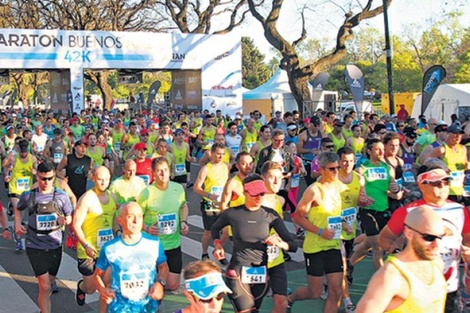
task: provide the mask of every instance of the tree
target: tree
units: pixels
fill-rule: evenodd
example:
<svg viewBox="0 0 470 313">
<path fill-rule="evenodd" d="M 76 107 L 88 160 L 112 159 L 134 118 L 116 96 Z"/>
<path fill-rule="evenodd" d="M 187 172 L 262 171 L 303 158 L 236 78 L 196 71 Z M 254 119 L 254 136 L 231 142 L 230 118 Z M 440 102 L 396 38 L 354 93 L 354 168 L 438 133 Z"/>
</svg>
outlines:
<svg viewBox="0 0 470 313">
<path fill-rule="evenodd" d="M 264 63 L 265 56 L 262 54 L 254 44 L 253 39 L 246 37 L 242 37 L 242 79 L 243 77 L 242 85 L 246 88 L 253 89 L 266 82 L 271 76 L 271 72 L 269 66 Z"/>
<path fill-rule="evenodd" d="M 359 25 L 361 21 L 377 16 L 383 12 L 383 5 L 372 8 L 373 0 L 368 0 L 364 6 L 356 8 L 357 14 L 352 12 L 353 8 L 351 4 L 349 12 L 342 8 L 344 12 L 344 18 L 338 30 L 335 47 L 331 52 L 317 60 L 303 66 L 301 65 L 297 48 L 307 37 L 307 32 L 305 24 L 305 14 L 306 6 L 301 13 L 302 29 L 298 38 L 291 43 L 281 35 L 277 28 L 277 24 L 284 0 L 273 0 L 270 9 L 267 9 L 268 13 L 264 17 L 261 11 L 266 10 L 267 3 L 262 0 L 259 3 L 254 0 L 248 0 L 249 7 L 252 14 L 261 24 L 264 30 L 265 37 L 270 44 L 281 53 L 282 57 L 280 64 L 281 68 L 287 71 L 290 88 L 298 105 L 300 113 L 304 114 L 304 103 L 311 100 L 311 96 L 307 83 L 310 78 L 342 60 L 347 55 L 346 42 L 354 37 L 353 28 Z M 392 0 L 387 0 L 385 5 L 390 6 Z M 260 9 L 262 4 L 264 4 L 263 9 Z"/>
</svg>

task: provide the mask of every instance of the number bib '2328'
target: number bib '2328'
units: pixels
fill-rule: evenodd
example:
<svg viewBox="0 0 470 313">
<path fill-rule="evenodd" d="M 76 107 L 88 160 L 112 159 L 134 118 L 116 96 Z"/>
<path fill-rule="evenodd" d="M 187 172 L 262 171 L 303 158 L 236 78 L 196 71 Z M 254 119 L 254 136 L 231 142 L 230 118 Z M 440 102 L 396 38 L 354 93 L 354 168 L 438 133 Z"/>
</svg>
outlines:
<svg viewBox="0 0 470 313">
<path fill-rule="evenodd" d="M 163 235 L 167 235 L 174 234 L 176 231 L 176 226 L 177 222 L 176 218 L 176 213 L 172 213 L 170 214 L 165 214 L 159 215 L 159 221 L 158 219 L 159 229 L 159 233 Z"/>
<path fill-rule="evenodd" d="M 249 267 L 243 266 L 241 272 L 241 282 L 244 284 L 262 284 L 266 283 L 267 272 L 266 267 L 267 266 L 253 267 Z"/>
<path fill-rule="evenodd" d="M 147 296 L 149 287 L 148 276 L 147 272 L 141 271 L 142 272 L 126 273 L 122 273 L 120 276 L 120 289 L 122 296 L 128 299 L 133 300 L 141 300 Z"/>
</svg>

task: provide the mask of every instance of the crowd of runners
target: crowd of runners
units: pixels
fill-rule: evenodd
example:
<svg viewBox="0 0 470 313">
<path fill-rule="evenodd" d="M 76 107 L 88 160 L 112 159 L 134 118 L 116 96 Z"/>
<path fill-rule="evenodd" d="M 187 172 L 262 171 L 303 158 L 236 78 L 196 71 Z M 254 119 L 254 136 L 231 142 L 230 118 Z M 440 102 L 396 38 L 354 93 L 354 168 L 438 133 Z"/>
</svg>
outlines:
<svg viewBox="0 0 470 313">
<path fill-rule="evenodd" d="M 303 120 L 298 112 L 275 112 L 272 117 L 263 117 L 259 111 L 227 117 L 220 111 L 187 112 L 173 109 L 155 111 L 105 110 L 91 108 L 69 116 L 41 110 L 8 109 L 0 114 L 2 170 L 10 204 L 0 210 L 0 221 L 5 239 L 16 241 L 16 251 L 27 253 L 38 283 L 38 302 L 42 313 L 52 313 L 51 294 L 58 291 L 56 280 L 64 245 L 77 250 L 77 268 L 83 278 L 77 282 L 76 303 L 83 307 L 87 295 L 100 292 L 99 312 L 157 312 L 166 292 L 183 292 L 190 305 L 176 312 L 220 312 L 226 295 L 235 312 L 259 312 L 264 296 L 270 292 L 274 303 L 272 312 L 296 312 L 296 302 L 308 299 L 324 299 L 324 312 L 337 312 L 342 305 L 346 312 L 464 312 L 470 304 L 467 287 L 467 263 L 470 257 L 470 222 L 466 206 L 470 204 L 470 182 L 466 142 L 470 137 L 470 124 L 461 124 L 454 116 L 452 124 L 426 117 L 400 119 L 395 115 L 357 114 L 353 110 L 341 116 L 320 110 Z M 205 231 L 200 239 L 202 251 L 201 260 L 183 265 L 181 237 L 189 233 L 186 193 L 189 187 L 201 197 L 200 210 Z M 352 303 L 348 286 L 354 283 L 354 266 L 369 254 L 372 258 L 375 272 L 360 303 Z M 303 247 L 307 285 L 291 291 L 285 264 L 300 243 Z M 297 229 L 294 236 L 287 229 L 283 218 L 291 219 Z M 14 229 L 8 228 L 8 214 L 14 218 Z M 191 172 L 191 164 L 200 164 L 199 172 Z"/>
</svg>

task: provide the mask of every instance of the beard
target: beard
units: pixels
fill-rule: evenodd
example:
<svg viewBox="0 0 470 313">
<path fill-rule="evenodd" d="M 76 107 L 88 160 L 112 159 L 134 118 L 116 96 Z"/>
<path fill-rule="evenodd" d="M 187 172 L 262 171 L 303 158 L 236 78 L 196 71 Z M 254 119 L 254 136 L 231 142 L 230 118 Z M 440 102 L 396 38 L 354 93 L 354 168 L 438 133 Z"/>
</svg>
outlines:
<svg viewBox="0 0 470 313">
<path fill-rule="evenodd" d="M 424 246 L 419 243 L 418 240 L 417 240 L 413 238 L 410 241 L 411 246 L 414 252 L 420 260 L 434 260 L 437 256 L 439 254 L 433 254 L 426 250 Z"/>
</svg>

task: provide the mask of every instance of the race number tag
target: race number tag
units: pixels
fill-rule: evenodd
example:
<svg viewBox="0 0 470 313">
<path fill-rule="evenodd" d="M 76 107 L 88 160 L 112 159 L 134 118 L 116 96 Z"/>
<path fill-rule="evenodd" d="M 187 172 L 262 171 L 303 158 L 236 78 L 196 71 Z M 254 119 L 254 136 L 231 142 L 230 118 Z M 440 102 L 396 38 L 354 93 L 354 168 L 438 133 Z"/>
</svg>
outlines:
<svg viewBox="0 0 470 313">
<path fill-rule="evenodd" d="M 254 146 L 255 142 L 248 142 L 250 143 L 246 143 L 247 150 L 250 151 L 253 146 Z"/>
<path fill-rule="evenodd" d="M 210 148 L 211 148 L 214 142 L 214 140 L 212 139 L 208 139 L 206 140 L 207 144 L 205 147 L 209 149 Z"/>
<path fill-rule="evenodd" d="M 148 175 L 136 175 L 139 177 L 143 179 L 146 186 L 149 186 L 150 180 L 150 176 Z"/>
<path fill-rule="evenodd" d="M 56 163 L 60 163 L 63 158 L 63 153 L 54 153 L 53 158 L 53 162 Z"/>
<path fill-rule="evenodd" d="M 414 183 L 416 182 L 414 176 L 412 172 L 404 172 L 403 175 L 403 181 L 407 183 Z"/>
<path fill-rule="evenodd" d="M 333 239 L 339 239 L 341 235 L 342 227 L 342 220 L 340 216 L 335 216 L 333 217 L 328 217 L 328 229 L 333 230 L 335 231 Z"/>
<path fill-rule="evenodd" d="M 115 144 L 114 142 L 114 147 L 115 151 L 120 151 L 121 142 L 120 144 L 120 142 L 116 142 Z"/>
<path fill-rule="evenodd" d="M 149 280 L 147 272 L 141 271 L 142 272 L 128 273 L 122 273 L 120 276 L 120 289 L 122 296 L 130 300 L 134 300 L 135 301 L 143 299 L 147 296 L 149 287 Z"/>
<path fill-rule="evenodd" d="M 36 218 L 36 229 L 40 231 L 50 231 L 52 230 L 58 225 L 57 220 L 57 214 L 53 213 L 54 214 L 47 214 L 37 215 Z"/>
<path fill-rule="evenodd" d="M 240 147 L 238 146 L 233 146 L 231 147 L 230 148 L 230 149 L 233 153 L 235 155 L 239 153 L 240 149 Z"/>
<path fill-rule="evenodd" d="M 294 188 L 299 187 L 300 183 L 300 175 L 298 174 L 294 174 L 293 176 L 292 174 L 291 183 L 291 188 Z"/>
<path fill-rule="evenodd" d="M 346 224 L 347 224 L 352 227 L 353 227 L 356 221 L 356 219 L 357 213 L 355 208 L 354 207 L 350 207 L 352 208 L 349 208 L 342 210 L 341 215 L 342 220 L 344 220 Z"/>
<path fill-rule="evenodd" d="M 450 173 L 450 175 L 452 179 L 450 182 L 450 186 L 455 187 L 462 187 L 464 181 L 465 175 L 464 176 L 464 171 L 454 171 Z"/>
<path fill-rule="evenodd" d="M 20 177 L 22 178 L 18 178 L 17 181 L 16 186 L 18 190 L 25 191 L 29 189 L 29 177 Z"/>
<path fill-rule="evenodd" d="M 216 201 L 219 202 L 221 201 L 221 196 L 223 192 L 224 187 L 213 186 L 212 188 L 211 186 L 211 194 L 216 194 L 217 196 L 217 197 Z"/>
<path fill-rule="evenodd" d="M 97 231 L 97 245 L 100 249 L 106 242 L 113 240 L 114 238 L 112 231 L 112 229 L 102 229 Z"/>
<path fill-rule="evenodd" d="M 245 284 L 262 284 L 266 283 L 266 279 L 267 275 L 266 266 L 254 267 L 250 267 L 242 266 L 241 277 L 241 282 Z"/>
<path fill-rule="evenodd" d="M 37 149 L 36 149 L 38 153 L 39 153 L 43 152 L 44 148 L 44 146 L 37 146 Z"/>
<path fill-rule="evenodd" d="M 464 187 L 464 191 L 463 195 L 466 197 L 470 197 L 470 185 L 465 185 Z"/>
<path fill-rule="evenodd" d="M 279 257 L 280 253 L 280 251 L 278 247 L 276 246 L 268 245 L 267 248 L 268 262 L 271 262 L 275 260 Z"/>
<path fill-rule="evenodd" d="M 396 178 L 396 182 L 398 186 L 402 187 L 403 185 L 403 179 L 401 178 L 397 179 Z"/>
<path fill-rule="evenodd" d="M 377 167 L 373 168 L 368 168 L 368 180 L 371 181 L 382 180 L 386 180 L 387 176 L 387 173 L 385 168 L 380 167 Z"/>
<path fill-rule="evenodd" d="M 177 176 L 182 175 L 186 173 L 186 169 L 185 164 L 175 164 L 175 173 Z"/>
<path fill-rule="evenodd" d="M 177 224 L 176 215 L 177 214 L 174 213 L 170 214 L 165 214 L 159 215 L 159 222 L 158 220 L 159 228 L 159 233 L 162 235 L 168 235 L 173 234 L 175 233 L 177 228 L 176 226 Z"/>
</svg>

